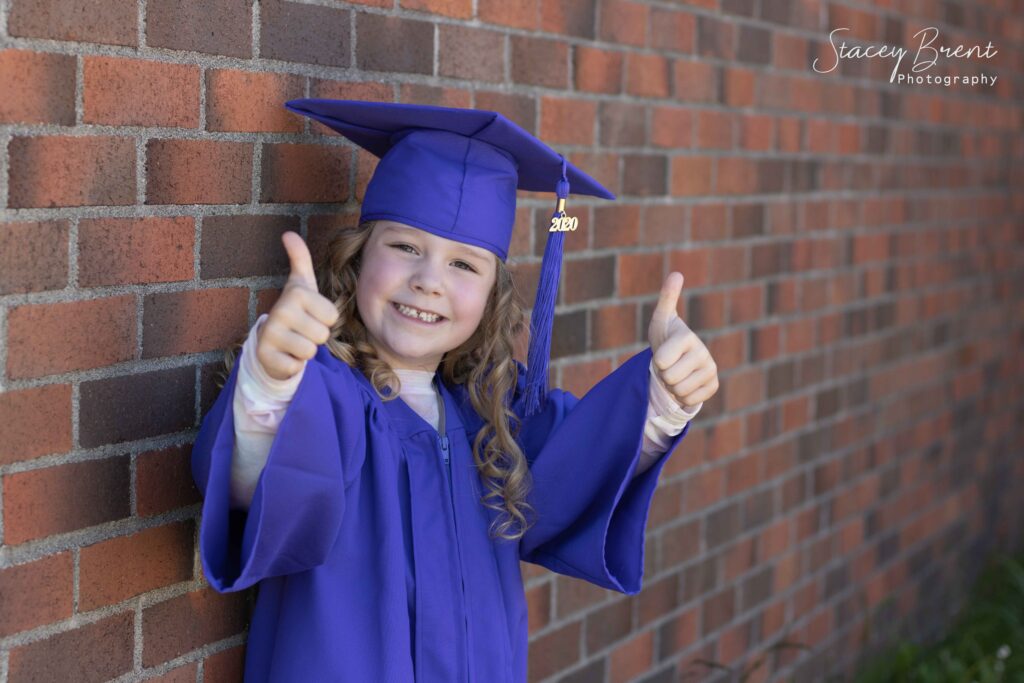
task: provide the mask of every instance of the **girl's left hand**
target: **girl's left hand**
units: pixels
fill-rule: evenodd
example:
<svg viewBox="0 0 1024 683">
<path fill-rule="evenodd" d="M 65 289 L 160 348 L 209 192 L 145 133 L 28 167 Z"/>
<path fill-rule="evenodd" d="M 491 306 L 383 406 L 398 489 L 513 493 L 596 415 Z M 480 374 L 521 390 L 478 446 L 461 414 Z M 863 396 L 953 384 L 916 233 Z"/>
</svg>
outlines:
<svg viewBox="0 0 1024 683">
<path fill-rule="evenodd" d="M 663 284 L 659 299 L 648 328 L 648 339 L 653 352 L 653 363 L 660 377 L 677 402 L 687 410 L 691 410 L 714 395 L 719 387 L 716 364 L 706 346 L 677 314 L 677 305 L 683 286 L 684 279 L 681 273 L 671 272 Z"/>
</svg>

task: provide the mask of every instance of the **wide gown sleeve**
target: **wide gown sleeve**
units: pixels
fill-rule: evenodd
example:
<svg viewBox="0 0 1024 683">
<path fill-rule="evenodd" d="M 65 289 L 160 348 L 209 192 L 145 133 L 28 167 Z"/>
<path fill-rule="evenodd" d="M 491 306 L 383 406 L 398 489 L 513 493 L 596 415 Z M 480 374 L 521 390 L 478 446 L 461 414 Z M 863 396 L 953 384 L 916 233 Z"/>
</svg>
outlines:
<svg viewBox="0 0 1024 683">
<path fill-rule="evenodd" d="M 530 464 L 533 487 L 526 499 L 535 510 L 534 523 L 520 540 L 520 559 L 626 594 L 636 594 L 641 590 L 644 561 L 644 532 L 659 473 L 678 444 L 688 432 L 690 424 L 672 438 L 667 450 L 644 472 L 634 477 L 640 457 L 648 408 L 651 350 L 646 348 L 607 376 L 581 399 L 559 389 L 552 390 L 542 412 L 522 421 L 519 435 Z"/>
<path fill-rule="evenodd" d="M 243 590 L 265 578 L 303 571 L 323 564 L 336 540 L 345 508 L 346 492 L 362 464 L 366 446 L 364 401 L 352 372 L 345 366 L 334 370 L 328 350 L 323 345 L 308 363 L 301 381 L 277 431 L 247 513 L 230 506 L 231 459 L 235 438 L 232 405 L 241 359 L 239 355 L 225 385 L 201 425 L 192 450 L 192 475 L 203 496 L 199 543 L 203 568 L 210 585 L 220 593 Z"/>
</svg>

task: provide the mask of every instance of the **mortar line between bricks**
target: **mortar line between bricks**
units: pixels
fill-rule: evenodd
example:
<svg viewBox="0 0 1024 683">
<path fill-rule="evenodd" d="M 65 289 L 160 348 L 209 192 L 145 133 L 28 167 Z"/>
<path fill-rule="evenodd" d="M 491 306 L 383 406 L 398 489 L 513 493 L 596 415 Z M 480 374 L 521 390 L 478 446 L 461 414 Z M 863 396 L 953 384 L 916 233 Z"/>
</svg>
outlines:
<svg viewBox="0 0 1024 683">
<path fill-rule="evenodd" d="M 140 672 L 143 668 L 143 637 L 142 598 L 139 597 L 134 600 L 133 619 L 133 636 L 134 640 L 132 673 Z"/>
<path fill-rule="evenodd" d="M 251 0 L 250 4 L 251 28 L 251 43 L 252 49 L 251 54 L 253 59 L 259 59 L 261 52 L 261 35 L 260 31 L 261 15 L 260 11 L 261 7 L 259 0 Z"/>
<path fill-rule="evenodd" d="M 9 204 L 9 184 L 8 180 L 9 174 L 9 143 L 12 137 L 5 127 L 0 127 L 0 206 L 4 215 L 10 213 Z"/>
<path fill-rule="evenodd" d="M 7 41 L 9 34 L 8 26 L 9 8 L 9 0 L 0 0 L 0 48 L 5 48 L 8 46 Z M 0 674 L 0 683 L 6 680 L 6 674 Z"/>
<path fill-rule="evenodd" d="M 84 117 L 84 56 L 75 56 L 75 80 L 74 103 L 74 117 L 75 115 L 74 127 L 78 128 L 83 125 Z M 34 128 L 37 126 L 30 126 Z"/>
<path fill-rule="evenodd" d="M 9 651 L 2 651 L 0 654 L 0 683 L 8 683 L 8 676 L 9 666 L 8 662 L 9 656 Z"/>
<path fill-rule="evenodd" d="M 250 191 L 250 200 L 246 203 L 252 210 L 256 210 L 261 206 L 262 168 L 262 161 L 264 149 L 268 143 L 263 139 L 262 134 L 258 134 L 251 144 L 251 165 L 250 172 L 251 176 Z"/>
<path fill-rule="evenodd" d="M 207 69 L 204 67 L 199 67 L 199 81 L 198 106 L 199 108 L 197 120 L 198 119 L 197 127 L 199 131 L 207 132 L 207 118 L 206 114 L 207 106 Z"/>
<path fill-rule="evenodd" d="M 136 201 L 136 206 L 146 206 L 147 181 L 146 172 L 147 147 L 148 141 L 144 135 L 137 135 L 134 141 L 135 161 Z"/>
<path fill-rule="evenodd" d="M 146 41 L 147 3 L 148 0 L 137 0 L 138 4 L 137 19 L 137 45 L 139 51 L 144 51 L 147 47 Z"/>
</svg>

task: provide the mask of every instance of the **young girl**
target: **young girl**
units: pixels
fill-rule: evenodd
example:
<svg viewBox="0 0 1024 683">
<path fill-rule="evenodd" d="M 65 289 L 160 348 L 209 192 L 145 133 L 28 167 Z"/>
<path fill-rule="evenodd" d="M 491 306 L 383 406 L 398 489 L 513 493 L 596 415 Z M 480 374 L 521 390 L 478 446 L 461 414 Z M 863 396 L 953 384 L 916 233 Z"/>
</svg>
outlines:
<svg viewBox="0 0 1024 683">
<path fill-rule="evenodd" d="M 660 471 L 703 402 L 717 391 L 717 369 L 706 348 L 675 314 L 683 279 L 674 273 L 667 279 L 648 331 L 652 346 L 627 361 L 581 398 L 544 386 L 562 233 L 549 237 L 532 325 L 528 371 L 512 358 L 513 343 L 524 322 L 505 261 L 514 218 L 516 189 L 556 189 L 560 202 L 551 227 L 572 228 L 563 210 L 568 190 L 612 198 L 611 194 L 537 139 L 496 112 L 334 100 L 298 100 L 288 108 L 318 119 L 381 158 L 362 203 L 359 229 L 344 232 L 332 242 L 318 287 L 308 250 L 298 234 L 284 233 L 292 271 L 279 300 L 253 327 L 193 445 L 193 475 L 204 496 L 199 542 L 204 572 L 214 589 L 224 593 L 260 585 L 248 639 L 245 681 L 524 682 L 527 676 L 527 614 L 519 564 L 522 559 L 621 593 L 636 594 L 642 585 L 645 522 Z"/>
</svg>

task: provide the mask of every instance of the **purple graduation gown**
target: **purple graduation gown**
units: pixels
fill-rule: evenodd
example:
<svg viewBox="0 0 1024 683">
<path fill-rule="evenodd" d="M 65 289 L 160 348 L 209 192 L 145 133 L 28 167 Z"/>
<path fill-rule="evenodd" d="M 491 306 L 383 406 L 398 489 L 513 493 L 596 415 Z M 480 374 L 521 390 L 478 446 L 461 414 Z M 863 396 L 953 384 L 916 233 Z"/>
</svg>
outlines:
<svg viewBox="0 0 1024 683">
<path fill-rule="evenodd" d="M 644 562 L 644 528 L 659 473 L 690 424 L 674 439 L 667 453 L 635 479 L 648 403 L 650 349 L 638 353 L 580 399 L 555 388 L 543 411 L 522 424 L 520 440 L 531 466 L 533 488 L 529 498 L 538 520 L 519 542 L 490 539 L 486 530 L 496 513 L 479 502 L 484 492 L 473 462 L 471 439 L 482 424 L 462 387 L 439 382 L 447 419 L 443 437 L 401 400 L 381 401 L 366 378 L 321 347 L 308 366 L 277 432 L 248 512 L 229 509 L 230 464 L 234 440 L 232 402 L 239 362 L 202 423 L 192 451 L 193 477 L 204 495 L 200 531 L 201 560 L 208 582 L 219 592 L 240 591 L 260 582 L 245 659 L 245 681 L 340 681 L 356 683 L 522 683 L 527 680 L 527 613 L 519 559 L 629 595 L 640 591 Z M 519 391 L 525 375 L 520 365 Z"/>
</svg>

